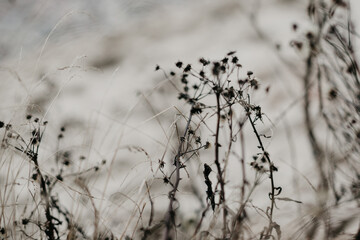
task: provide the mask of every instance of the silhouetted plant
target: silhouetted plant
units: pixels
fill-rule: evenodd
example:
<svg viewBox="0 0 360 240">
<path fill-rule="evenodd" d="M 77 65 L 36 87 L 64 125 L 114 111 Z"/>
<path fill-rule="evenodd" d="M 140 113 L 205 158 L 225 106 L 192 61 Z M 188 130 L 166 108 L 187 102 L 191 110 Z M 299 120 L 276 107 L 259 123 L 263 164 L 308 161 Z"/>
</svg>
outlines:
<svg viewBox="0 0 360 240">
<path fill-rule="evenodd" d="M 240 212 L 238 212 L 238 216 L 229 227 L 229 208 L 226 198 L 226 174 L 229 157 L 233 149 L 233 144 L 242 133 L 244 125 L 248 121 L 258 142 L 259 158 L 264 160 L 268 167 L 258 166 L 257 159 L 251 164 L 259 175 L 265 174 L 269 175 L 271 188 L 269 195 L 271 203 L 267 215 L 270 223 L 261 234 L 259 238 L 268 238 L 272 236 L 273 228 L 280 228 L 272 219 L 276 197 L 281 193 L 281 187 L 275 186 L 273 175 L 277 168 L 271 160 L 269 154 L 264 148 L 262 138 L 267 137 L 263 134 L 259 134 L 256 125 L 263 122 L 263 114 L 260 106 L 251 103 L 251 94 L 259 89 L 259 82 L 252 71 L 248 71 L 245 78 L 240 77 L 242 65 L 239 63 L 234 51 L 229 53 L 219 61 L 210 61 L 203 58 L 199 60 L 201 66 L 198 71 L 190 64 L 185 64 L 179 60 L 175 65 L 182 71 L 178 78 L 183 90 L 178 93 L 178 99 L 186 102 L 190 106 L 188 116 L 184 117 L 187 122 L 183 134 L 180 138 L 180 142 L 177 154 L 175 155 L 173 164 L 175 169 L 169 176 L 165 174 L 166 183 L 170 183 L 172 188 L 169 194 L 169 207 L 164 221 L 166 225 L 163 239 L 172 239 L 176 230 L 176 211 L 173 206 L 181 179 L 181 170 L 186 168 L 185 162 L 190 161 L 194 154 L 200 156 L 200 149 L 207 149 L 211 143 L 202 144 L 202 136 L 199 132 L 201 128 L 206 127 L 213 133 L 214 162 L 210 163 L 215 165 L 217 178 L 214 188 L 209 176 L 213 170 L 205 161 L 203 171 L 206 187 L 206 197 L 208 205 L 204 210 L 203 215 L 194 234 L 200 229 L 203 218 L 209 206 L 215 211 L 217 207 L 222 213 L 222 240 L 239 234 L 237 222 L 244 220 L 239 216 L 245 216 L 244 209 L 250 196 L 245 198 L 245 188 L 248 184 L 245 178 L 245 159 L 241 159 L 243 170 L 243 182 Z M 220 143 L 220 135 L 228 139 L 227 143 Z M 215 125 L 211 127 L 212 118 L 215 118 Z M 187 160 L 182 161 L 182 157 Z M 158 65 L 157 70 L 161 69 Z M 166 77 L 169 76 L 164 72 Z"/>
</svg>

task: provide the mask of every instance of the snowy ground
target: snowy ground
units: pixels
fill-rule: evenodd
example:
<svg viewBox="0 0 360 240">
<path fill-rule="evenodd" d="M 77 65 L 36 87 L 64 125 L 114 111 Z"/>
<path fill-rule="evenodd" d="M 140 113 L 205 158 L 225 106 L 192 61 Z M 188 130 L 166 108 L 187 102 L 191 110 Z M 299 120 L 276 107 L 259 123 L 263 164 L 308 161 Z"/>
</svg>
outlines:
<svg viewBox="0 0 360 240">
<path fill-rule="evenodd" d="M 197 65 L 199 57 L 220 59 L 229 51 L 236 50 L 245 73 L 251 69 L 260 81 L 262 94 L 258 94 L 256 101 L 274 124 L 271 128 L 273 139 L 267 143 L 267 150 L 280 168 L 274 179 L 283 186 L 283 195 L 303 202 L 301 209 L 308 209 L 316 200 L 308 181 L 316 183 L 317 179 L 311 152 L 303 127 L 301 78 L 295 74 L 303 74 L 301 64 L 295 73 L 286 68 L 279 58 L 279 53 L 290 62 L 296 62 L 304 57 L 304 53 L 295 52 L 288 43 L 309 29 L 305 9 L 307 1 L 274 0 L 268 1 L 184 1 L 139 0 L 135 1 L 64 1 L 57 3 L 50 1 L 4 1 L 0 2 L 0 120 L 18 126 L 25 132 L 27 127 L 21 127 L 28 113 L 49 120 L 40 160 L 44 163 L 55 155 L 56 147 L 56 137 L 61 126 L 66 126 L 65 138 L 59 151 L 72 150 L 76 156 L 85 155 L 89 161 L 70 165 L 73 170 L 86 168 L 95 165 L 102 166 L 100 171 L 88 181 L 101 213 L 101 223 L 109 228 L 119 238 L 124 231 L 131 235 L 133 225 L 125 231 L 125 226 L 134 210 L 128 197 L 138 202 L 147 194 L 143 181 L 153 179 L 148 158 L 141 152 L 129 151 L 128 146 L 141 146 L 149 155 L 155 168 L 165 149 L 171 123 L 176 119 L 177 110 L 185 106 L 176 100 L 177 94 L 161 72 L 154 72 L 157 63 L 165 70 L 175 69 L 174 63 L 179 60 Z M 76 192 L 71 179 L 64 182 L 59 190 L 64 202 L 76 213 L 79 219 L 91 226 L 92 211 L 90 203 Z M 292 228 L 301 215 L 297 217 L 299 206 L 291 201 L 278 204 L 274 217 L 282 227 L 285 237 L 293 233 Z M 203 192 L 203 182 L 186 179 L 182 188 L 184 219 L 189 219 L 198 215 L 199 205 L 191 193 L 191 184 Z M 164 212 L 167 197 L 160 179 L 155 179 L 152 188 L 156 211 Z M 253 197 L 253 204 L 264 209 L 269 204 L 267 194 L 269 185 L 265 180 Z M 269 39 L 261 38 L 251 22 L 251 14 L 258 16 L 257 25 Z M 250 130 L 245 137 L 249 139 L 249 159 L 256 142 Z M 265 223 L 254 220 L 254 229 L 261 230 Z M 360 2 L 353 0 L 353 13 L 360 10 Z M 230 170 L 229 179 L 237 179 L 239 173 Z M 23 161 L 12 166 L 28 168 L 28 163 Z M 201 173 L 200 165 L 195 164 L 190 171 Z M 297 33 L 292 32 L 292 23 L 298 23 L 299 29 Z M 23 170 L 21 178 L 27 178 L 30 170 Z M 233 162 L 230 169 L 238 167 L 238 162 Z M 4 172 L 1 168 L 0 181 L 4 180 Z M 270 86 L 269 94 L 265 94 L 266 86 Z M 100 165 L 103 159 L 107 160 L 105 166 Z M 137 217 L 136 213 L 131 224 L 135 224 Z M 294 187 L 294 178 L 300 187 Z M 280 50 L 275 49 L 276 44 L 280 44 Z M 232 194 L 236 195 L 238 190 L 234 189 Z M 52 169 L 44 164 L 47 171 Z"/>
</svg>

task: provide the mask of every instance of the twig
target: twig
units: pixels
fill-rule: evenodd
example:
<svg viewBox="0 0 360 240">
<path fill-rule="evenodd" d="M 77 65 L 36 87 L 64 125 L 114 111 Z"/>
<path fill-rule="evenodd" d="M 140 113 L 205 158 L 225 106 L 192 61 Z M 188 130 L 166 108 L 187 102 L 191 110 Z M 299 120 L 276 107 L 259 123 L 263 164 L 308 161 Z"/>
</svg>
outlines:
<svg viewBox="0 0 360 240">
<path fill-rule="evenodd" d="M 170 200 L 168 208 L 165 219 L 165 227 L 164 240 L 169 240 L 170 238 L 171 231 L 172 227 L 172 225 L 175 225 L 175 212 L 173 208 L 173 204 L 176 200 L 175 196 L 181 179 L 180 176 L 180 170 L 182 165 L 180 161 L 180 157 L 182 152 L 182 149 L 184 144 L 184 140 L 186 136 L 190 126 L 191 121 L 193 114 L 191 111 L 184 131 L 183 137 L 180 142 L 178 150 L 174 160 L 174 164 L 176 168 L 175 181 L 174 185 L 172 189 L 169 193 L 168 196 Z"/>
</svg>

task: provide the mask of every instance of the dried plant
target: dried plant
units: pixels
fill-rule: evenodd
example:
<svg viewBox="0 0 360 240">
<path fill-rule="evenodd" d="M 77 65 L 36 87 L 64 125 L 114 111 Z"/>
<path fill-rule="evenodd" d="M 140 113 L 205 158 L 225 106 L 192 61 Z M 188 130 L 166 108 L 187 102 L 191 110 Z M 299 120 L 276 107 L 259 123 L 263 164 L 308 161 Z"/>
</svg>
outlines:
<svg viewBox="0 0 360 240">
<path fill-rule="evenodd" d="M 160 239 L 283 239 L 284 235 L 290 239 L 338 239 L 344 237 L 360 240 L 360 229 L 357 225 L 360 202 L 360 174 L 359 170 L 360 144 L 360 72 L 354 41 L 359 36 L 351 19 L 351 4 L 343 0 L 310 0 L 306 12 L 312 24 L 312 30 L 304 29 L 297 23 L 292 24 L 292 28 L 297 37 L 289 43 L 304 58 L 296 59 L 296 70 L 290 59 L 286 59 L 279 53 L 283 66 L 293 71 L 303 82 L 302 97 L 303 123 L 316 168 L 313 172 L 319 181 L 313 184 L 305 175 L 306 184 L 310 185 L 315 199 L 310 208 L 294 197 L 287 197 L 286 182 L 279 180 L 282 173 L 277 160 L 269 149 L 274 125 L 257 102 L 258 97 L 266 98 L 270 88 L 264 86 L 252 71 L 243 70 L 235 51 L 231 51 L 218 61 L 200 58 L 198 63 L 190 64 L 179 61 L 175 63 L 176 70 L 170 71 L 157 65 L 155 70 L 163 73 L 166 82 L 171 85 L 170 94 L 177 102 L 176 119 L 168 125 L 172 136 L 166 136 L 167 143 L 162 145 L 163 154 L 157 160 L 143 147 L 129 144 L 117 146 L 109 167 L 106 160 L 90 166 L 73 167 L 77 161 L 82 163 L 89 157 L 80 153 L 76 146 L 73 151 L 62 147 L 69 131 L 63 125 L 55 135 L 47 138 L 52 144 L 43 147 L 48 122 L 27 114 L 20 124 L 0 122 L 0 129 L 2 136 L 0 154 L 1 180 L 0 187 L 0 239 Z M 118 193 L 131 204 L 120 203 L 120 197 L 105 195 L 119 149 L 142 154 L 140 158 L 150 165 L 151 177 L 135 176 L 142 181 L 142 185 L 134 187 L 128 192 L 138 192 L 139 198 L 135 199 L 128 193 Z M 278 207 L 280 200 L 300 205 L 300 217 L 291 215 L 290 224 L 296 224 L 295 228 L 281 227 L 279 217 L 282 209 Z M 129 220 L 120 220 L 115 227 L 104 219 L 109 215 L 103 214 L 105 201 L 110 203 L 112 215 L 123 214 Z M 111 170 L 102 172 L 106 177 L 101 196 L 95 196 L 98 189 L 91 188 L 90 179 L 98 180 L 97 175 L 103 167 Z M 80 210 L 70 208 L 64 203 L 62 189 L 82 206 Z M 270 39 L 256 24 L 256 14 L 252 14 L 251 20 L 260 38 L 269 43 Z M 76 216 L 84 209 L 89 210 L 89 225 Z M 158 123 L 165 132 L 159 117 L 149 100 L 145 99 Z M 47 156 L 41 151 L 54 144 L 53 155 Z M 186 208 L 193 203 L 195 212 L 190 218 Z M 263 200 L 263 205 L 258 205 L 254 199 L 255 195 Z M 345 216 L 341 215 L 348 208 L 357 209 Z M 324 133 L 331 133 L 332 141 L 325 140 Z"/>
</svg>

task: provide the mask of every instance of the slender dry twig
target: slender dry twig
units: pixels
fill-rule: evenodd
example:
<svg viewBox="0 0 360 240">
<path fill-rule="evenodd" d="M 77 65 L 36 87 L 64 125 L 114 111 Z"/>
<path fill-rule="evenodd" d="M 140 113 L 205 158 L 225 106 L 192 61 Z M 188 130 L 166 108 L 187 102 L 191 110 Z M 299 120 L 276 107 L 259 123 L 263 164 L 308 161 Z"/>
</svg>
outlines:
<svg viewBox="0 0 360 240">
<path fill-rule="evenodd" d="M 181 179 L 180 174 L 180 170 L 182 166 L 182 164 L 180 160 L 180 156 L 181 156 L 185 138 L 188 132 L 192 118 L 193 113 L 191 112 L 190 112 L 185 129 L 183 135 L 183 136 L 180 140 L 180 142 L 177 153 L 174 159 L 174 164 L 176 169 L 175 180 L 172 190 L 168 193 L 168 196 L 170 200 L 168 208 L 165 219 L 165 225 L 164 240 L 168 240 L 171 239 L 170 236 L 172 227 L 176 225 L 175 220 L 175 212 L 174 207 L 173 205 L 176 200 L 176 193 L 178 190 L 179 184 Z"/>
</svg>

